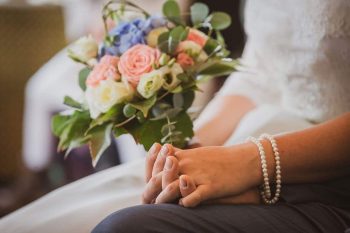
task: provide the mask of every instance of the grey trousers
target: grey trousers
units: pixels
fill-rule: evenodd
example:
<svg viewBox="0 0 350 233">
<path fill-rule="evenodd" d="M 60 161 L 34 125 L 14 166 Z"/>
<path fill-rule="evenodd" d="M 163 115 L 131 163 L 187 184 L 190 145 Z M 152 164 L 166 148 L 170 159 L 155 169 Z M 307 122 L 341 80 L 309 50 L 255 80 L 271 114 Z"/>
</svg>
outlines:
<svg viewBox="0 0 350 233">
<path fill-rule="evenodd" d="M 171 233 L 198 232 L 202 233 L 223 232 L 240 232 L 251 233 L 264 232 L 273 233 L 288 232 L 317 233 L 321 232 L 328 233 L 344 233 L 350 226 L 350 178 L 345 178 L 322 184 L 287 185 L 283 190 L 281 203 L 273 205 L 205 205 L 190 209 L 173 204 L 149 205 L 143 205 L 127 208 L 116 212 L 112 214 L 95 227 L 92 233 L 139 233 L 164 232 Z"/>
</svg>

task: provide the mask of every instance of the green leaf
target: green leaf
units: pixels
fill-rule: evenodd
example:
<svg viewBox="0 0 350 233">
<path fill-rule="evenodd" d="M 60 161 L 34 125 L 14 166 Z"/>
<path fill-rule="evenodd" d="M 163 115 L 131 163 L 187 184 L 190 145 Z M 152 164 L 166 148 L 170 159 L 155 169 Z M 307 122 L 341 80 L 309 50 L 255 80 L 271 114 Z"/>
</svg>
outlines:
<svg viewBox="0 0 350 233">
<path fill-rule="evenodd" d="M 161 34 L 158 38 L 158 47 L 161 51 L 165 53 L 169 53 L 168 47 L 168 43 L 170 32 L 165 32 Z"/>
<path fill-rule="evenodd" d="M 125 105 L 123 109 L 123 113 L 125 117 L 129 118 L 135 115 L 136 111 L 136 108 L 135 108 L 129 104 L 128 104 L 126 105 Z"/>
<path fill-rule="evenodd" d="M 74 149 L 80 147 L 84 145 L 89 142 L 89 137 L 87 136 L 83 138 L 79 138 L 75 140 L 73 140 L 70 142 L 68 147 L 65 153 L 64 157 L 67 158 L 70 152 Z"/>
<path fill-rule="evenodd" d="M 88 111 L 75 111 L 72 115 L 68 116 L 60 117 L 54 117 L 52 123 L 54 130 L 54 132 L 60 139 L 58 147 L 59 150 L 64 150 L 68 148 L 72 141 L 80 140 L 85 137 L 85 132 L 89 127 L 91 120 L 90 116 Z"/>
<path fill-rule="evenodd" d="M 231 19 L 230 15 L 224 12 L 214 12 L 209 16 L 210 20 L 209 21 L 211 24 L 213 29 L 218 30 L 222 30 L 228 28 L 231 24 Z"/>
<path fill-rule="evenodd" d="M 169 118 L 172 119 L 177 116 L 177 115 L 183 111 L 183 108 L 172 108 L 170 109 L 169 109 L 164 112 L 160 115 L 149 120 L 155 121 L 153 120 L 160 120 Z"/>
<path fill-rule="evenodd" d="M 238 64 L 239 63 L 235 60 L 229 59 L 212 59 L 212 61 L 206 63 L 199 67 L 198 75 L 205 75 L 218 76 L 227 75 L 233 72 Z"/>
<path fill-rule="evenodd" d="M 86 90 L 86 80 L 91 71 L 91 69 L 87 67 L 86 67 L 80 71 L 79 74 L 79 84 L 80 88 L 84 91 Z"/>
<path fill-rule="evenodd" d="M 170 32 L 168 40 L 168 52 L 171 54 L 173 54 L 175 51 L 179 43 L 187 38 L 188 32 L 189 31 L 182 26 L 178 26 L 174 28 L 170 31 Z"/>
<path fill-rule="evenodd" d="M 71 116 L 61 115 L 57 114 L 52 118 L 51 127 L 54 135 L 58 137 L 60 136 L 65 128 L 69 123 L 69 118 L 70 120 Z"/>
<path fill-rule="evenodd" d="M 167 0 L 163 5 L 162 12 L 163 10 L 163 15 L 165 16 L 171 21 L 178 25 L 183 23 L 181 19 L 181 12 L 180 7 L 177 2 L 178 1 L 172 0 Z"/>
<path fill-rule="evenodd" d="M 71 107 L 79 109 L 82 109 L 82 105 L 79 102 L 68 96 L 65 96 L 64 99 L 64 104 Z"/>
<path fill-rule="evenodd" d="M 191 13 L 191 20 L 193 24 L 193 25 L 197 25 L 203 22 L 208 15 L 209 13 L 209 9 L 207 5 L 203 3 L 198 3 L 200 2 L 193 4 L 190 9 Z"/>
<path fill-rule="evenodd" d="M 111 143 L 111 134 L 113 126 L 113 124 L 107 124 L 109 125 L 102 126 L 91 135 L 90 141 L 89 143 L 90 151 L 92 159 L 93 166 L 95 167 L 98 161 L 103 153 L 108 147 Z"/>
<path fill-rule="evenodd" d="M 130 126 L 127 130 L 131 133 L 135 140 L 137 142 L 143 145 L 146 150 L 149 150 L 152 145 L 156 142 L 160 142 L 164 136 L 162 134 L 162 127 L 168 123 L 166 119 L 161 120 L 153 121 L 148 120 L 142 124 L 134 124 Z M 186 145 L 188 139 L 193 137 L 193 126 L 192 121 L 186 112 L 182 112 L 176 116 L 173 120 L 176 122 L 175 127 L 177 132 L 178 130 L 182 134 L 178 136 L 180 140 L 173 144 L 180 148 L 184 148 Z"/>
<path fill-rule="evenodd" d="M 115 137 L 117 138 L 118 137 L 124 134 L 128 134 L 129 133 L 125 128 L 121 127 L 116 127 L 118 128 L 114 128 L 113 132 Z"/>
<path fill-rule="evenodd" d="M 109 109 L 107 112 L 101 115 L 97 118 L 92 121 L 89 128 L 86 133 L 87 134 L 93 129 L 98 126 L 100 126 L 106 123 L 111 122 L 118 122 L 124 119 L 120 119 L 122 115 L 123 109 L 123 104 L 117 104 Z"/>
<path fill-rule="evenodd" d="M 204 46 L 204 50 L 207 54 L 211 55 L 218 52 L 222 49 L 222 47 L 218 41 L 214 39 L 210 38 L 209 38 Z"/>
<path fill-rule="evenodd" d="M 190 90 L 182 93 L 184 102 L 183 101 L 183 106 L 181 107 L 185 110 L 186 110 L 191 107 L 195 98 L 195 92 L 192 90 Z"/>
<path fill-rule="evenodd" d="M 142 112 L 144 117 L 147 118 L 149 110 L 153 107 L 156 102 L 157 98 L 155 95 L 148 99 L 137 103 L 130 103 L 130 105 L 136 109 L 141 111 Z"/>
<path fill-rule="evenodd" d="M 182 94 L 183 93 L 177 93 L 179 94 L 174 94 L 172 99 L 174 108 L 182 108 L 184 104 L 184 98 Z"/>
</svg>

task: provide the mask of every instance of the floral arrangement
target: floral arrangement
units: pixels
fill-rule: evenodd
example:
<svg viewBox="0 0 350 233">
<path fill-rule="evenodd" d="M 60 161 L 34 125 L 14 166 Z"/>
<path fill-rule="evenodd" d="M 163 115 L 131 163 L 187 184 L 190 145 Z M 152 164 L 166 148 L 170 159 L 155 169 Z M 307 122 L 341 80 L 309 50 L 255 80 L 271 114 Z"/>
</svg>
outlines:
<svg viewBox="0 0 350 233">
<path fill-rule="evenodd" d="M 94 166 L 105 149 L 110 145 L 112 133 L 116 138 L 123 134 L 131 134 L 137 142 L 143 145 L 147 151 L 154 142 L 170 143 L 182 149 L 193 136 L 193 125 L 188 110 L 191 106 L 195 95 L 195 91 L 199 91 L 198 84 L 210 78 L 231 73 L 237 64 L 235 60 L 228 58 L 229 53 L 226 48 L 224 39 L 220 31 L 230 26 L 232 20 L 228 14 L 221 12 L 214 12 L 210 14 L 208 6 L 202 3 L 196 3 L 191 6 L 189 17 L 190 25 L 186 25 L 178 4 L 175 0 L 167 0 L 163 5 L 163 16 L 151 15 L 133 3 L 126 1 L 112 1 L 106 4 L 103 9 L 103 17 L 106 34 L 104 41 L 100 45 L 90 36 L 79 39 L 68 51 L 70 57 L 77 62 L 82 63 L 84 67 L 79 74 L 79 84 L 84 94 L 82 100 L 78 101 L 66 96 L 63 102 L 73 109 L 68 112 L 63 112 L 53 117 L 52 124 L 53 133 L 60 138 L 58 150 L 66 150 L 67 155 L 72 149 L 88 143 Z"/>
</svg>

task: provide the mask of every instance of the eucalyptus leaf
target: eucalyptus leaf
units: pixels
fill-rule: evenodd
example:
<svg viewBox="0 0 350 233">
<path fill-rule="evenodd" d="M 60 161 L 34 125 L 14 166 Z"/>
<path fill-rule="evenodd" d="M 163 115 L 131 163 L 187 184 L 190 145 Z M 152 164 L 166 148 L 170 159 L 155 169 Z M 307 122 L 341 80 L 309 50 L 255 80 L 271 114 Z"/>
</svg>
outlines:
<svg viewBox="0 0 350 233">
<path fill-rule="evenodd" d="M 175 51 L 179 43 L 187 38 L 188 32 L 183 26 L 177 26 L 170 31 L 168 41 L 168 52 L 171 54 L 173 54 Z"/>
<path fill-rule="evenodd" d="M 86 90 L 86 82 L 87 78 L 89 75 L 91 71 L 91 69 L 87 67 L 86 67 L 80 71 L 79 74 L 79 84 L 80 88 L 84 91 Z"/>
<path fill-rule="evenodd" d="M 102 126 L 93 134 L 91 136 L 89 143 L 90 152 L 92 159 L 93 166 L 95 167 L 97 163 L 104 151 L 108 148 L 111 143 L 111 134 L 113 126 L 113 124 L 107 124 L 109 125 Z"/>
<path fill-rule="evenodd" d="M 159 115 L 155 117 L 150 119 L 150 120 L 155 121 L 169 118 L 173 118 L 181 112 L 183 111 L 183 108 L 171 108 L 169 109 L 168 109 L 163 112 Z"/>
<path fill-rule="evenodd" d="M 168 43 L 170 32 L 165 32 L 161 34 L 160 35 L 158 38 L 158 47 L 161 51 L 165 53 L 169 53 L 168 47 Z"/>
<path fill-rule="evenodd" d="M 181 19 L 181 12 L 179 4 L 174 0 L 167 0 L 163 5 L 162 12 L 163 10 L 163 15 L 165 16 L 171 21 L 178 25 L 183 23 Z"/>
<path fill-rule="evenodd" d="M 220 45 L 220 44 L 217 40 L 210 38 L 209 38 L 206 43 L 203 49 L 204 49 L 205 52 L 210 55 L 214 54 L 218 52 L 222 49 L 222 45 Z"/>
<path fill-rule="evenodd" d="M 213 29 L 218 30 L 222 30 L 228 28 L 231 24 L 231 19 L 230 15 L 224 12 L 213 12 L 209 17 L 210 19 L 210 23 Z"/>
<path fill-rule="evenodd" d="M 182 94 L 183 93 L 176 93 L 178 94 L 174 94 L 172 99 L 174 108 L 182 108 L 184 104 L 184 98 Z"/>
<path fill-rule="evenodd" d="M 182 93 L 183 99 L 184 100 L 182 108 L 185 110 L 189 109 L 192 105 L 195 98 L 195 92 L 192 90 L 190 90 Z"/>
<path fill-rule="evenodd" d="M 197 25 L 203 22 L 208 15 L 209 13 L 209 9 L 207 5 L 203 3 L 199 3 L 199 2 L 193 4 L 190 9 L 191 15 L 191 20 L 193 25 Z"/>
<path fill-rule="evenodd" d="M 71 107 L 78 109 L 82 109 L 82 105 L 79 102 L 68 96 L 65 96 L 64 99 L 64 104 Z"/>
</svg>

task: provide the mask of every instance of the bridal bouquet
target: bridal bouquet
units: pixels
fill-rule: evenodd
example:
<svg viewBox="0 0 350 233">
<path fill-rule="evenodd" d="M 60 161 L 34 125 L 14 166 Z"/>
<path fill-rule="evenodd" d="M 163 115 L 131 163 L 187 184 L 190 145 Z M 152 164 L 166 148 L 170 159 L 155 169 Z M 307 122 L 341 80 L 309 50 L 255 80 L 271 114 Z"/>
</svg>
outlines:
<svg viewBox="0 0 350 233">
<path fill-rule="evenodd" d="M 70 57 L 77 62 L 82 63 L 84 67 L 79 74 L 78 83 L 84 94 L 82 100 L 78 101 L 66 96 L 64 100 L 65 104 L 71 107 L 71 111 L 61 113 L 53 117 L 52 124 L 53 133 L 60 138 L 58 150 L 66 150 L 67 155 L 72 149 L 88 143 L 94 166 L 103 152 L 111 144 L 111 135 L 117 137 L 123 134 L 131 134 L 137 143 L 142 144 L 147 151 L 154 142 L 170 143 L 180 148 L 185 147 L 187 142 L 193 137 L 193 124 L 188 112 L 194 99 L 195 91 L 200 91 L 197 84 L 213 77 L 231 73 L 237 64 L 235 60 L 228 58 L 229 53 L 226 48 L 224 39 L 220 31 L 228 27 L 231 22 L 230 16 L 222 12 L 209 13 L 207 5 L 200 3 L 196 3 L 191 6 L 188 20 L 191 24 L 186 24 L 186 20 L 182 16 L 178 3 L 174 0 L 167 0 L 163 6 L 163 16 L 151 15 L 137 5 L 127 1 L 112 1 L 106 4 L 103 9 L 103 17 L 106 34 L 104 41 L 100 45 L 90 36 L 79 39 L 68 51 Z"/>
</svg>

